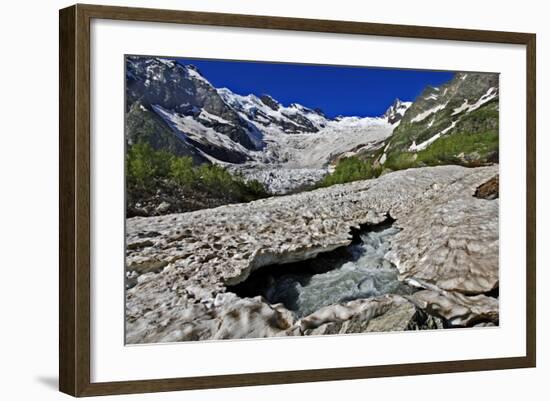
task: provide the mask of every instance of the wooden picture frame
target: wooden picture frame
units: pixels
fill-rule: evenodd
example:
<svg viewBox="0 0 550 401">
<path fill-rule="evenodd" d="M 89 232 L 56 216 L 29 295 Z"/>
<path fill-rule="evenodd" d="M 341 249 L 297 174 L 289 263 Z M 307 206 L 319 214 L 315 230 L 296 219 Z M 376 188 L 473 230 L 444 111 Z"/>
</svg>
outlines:
<svg viewBox="0 0 550 401">
<path fill-rule="evenodd" d="M 60 10 L 59 23 L 60 30 L 59 109 L 60 132 L 59 199 L 60 248 L 59 327 L 59 391 L 75 396 L 85 396 L 166 391 L 352 379 L 534 367 L 536 363 L 536 285 L 535 266 L 536 244 L 536 85 L 536 38 L 535 34 L 337 21 L 133 8 L 87 5 L 79 4 Z M 90 42 L 90 21 L 96 19 L 103 19 L 250 28 L 382 36 L 524 45 L 526 49 L 527 98 L 527 171 L 526 284 L 526 356 L 514 357 L 390 365 L 256 373 L 111 382 L 91 382 L 90 375 L 91 352 L 90 313 Z"/>
</svg>

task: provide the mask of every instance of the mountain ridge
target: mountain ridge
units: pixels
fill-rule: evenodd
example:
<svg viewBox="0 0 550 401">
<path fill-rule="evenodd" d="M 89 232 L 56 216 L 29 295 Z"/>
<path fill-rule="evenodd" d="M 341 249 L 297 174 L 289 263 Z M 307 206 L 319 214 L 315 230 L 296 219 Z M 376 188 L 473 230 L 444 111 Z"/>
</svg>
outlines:
<svg viewBox="0 0 550 401">
<path fill-rule="evenodd" d="M 384 151 L 376 161 L 383 165 L 387 159 L 409 152 L 414 159 L 419 152 L 427 150 L 430 146 L 441 138 L 448 138 L 455 134 L 471 135 L 475 134 L 494 133 L 498 136 L 499 84 L 499 74 L 458 72 L 453 79 L 439 87 L 433 87 L 429 86 L 421 93 L 404 114 L 399 126 L 394 130 L 385 147 Z M 479 164 L 484 164 L 498 161 L 498 149 L 495 154 L 479 155 L 472 154 L 472 158 Z M 467 161 L 458 157 L 461 152 L 456 153 L 455 162 L 459 164 Z"/>
<path fill-rule="evenodd" d="M 143 140 L 156 149 L 165 149 L 179 156 L 190 156 L 195 164 L 210 163 L 221 165 L 248 179 L 258 179 L 277 193 L 283 193 L 313 182 L 329 172 L 334 164 L 343 158 L 356 156 L 390 169 L 395 166 L 394 159 L 405 153 L 409 159 L 416 159 L 416 155 L 430 147 L 433 143 L 456 132 L 498 130 L 498 119 L 490 112 L 498 111 L 498 75 L 479 73 L 456 73 L 453 79 L 439 87 L 428 86 L 413 102 L 404 102 L 397 98 L 380 117 L 339 116 L 331 119 L 320 110 L 293 102 L 286 106 L 267 93 L 240 95 L 227 88 L 217 88 L 193 65 L 183 65 L 172 59 L 153 57 L 129 56 L 126 61 L 127 92 L 126 139 L 128 147 Z M 475 117 L 481 113 L 492 114 L 485 120 Z M 483 155 L 484 160 L 495 160 L 494 156 Z"/>
</svg>

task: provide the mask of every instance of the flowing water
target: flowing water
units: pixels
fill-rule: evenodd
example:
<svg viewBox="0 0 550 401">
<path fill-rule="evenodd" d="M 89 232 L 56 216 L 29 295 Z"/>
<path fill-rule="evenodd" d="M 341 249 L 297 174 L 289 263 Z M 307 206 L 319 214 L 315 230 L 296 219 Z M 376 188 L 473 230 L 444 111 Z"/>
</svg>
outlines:
<svg viewBox="0 0 550 401">
<path fill-rule="evenodd" d="M 388 294 L 411 294 L 414 290 L 398 280 L 398 272 L 395 266 L 383 257 L 390 249 L 390 238 L 400 230 L 391 226 L 390 222 L 378 226 L 370 227 L 354 232 L 354 240 L 349 246 L 340 248 L 334 251 L 321 254 L 311 260 L 284 265 L 276 265 L 262 268 L 253 273 L 245 282 L 227 289 L 241 296 L 251 296 L 262 295 L 271 303 L 282 303 L 299 317 L 307 315 L 324 306 L 360 298 L 368 298 Z"/>
</svg>

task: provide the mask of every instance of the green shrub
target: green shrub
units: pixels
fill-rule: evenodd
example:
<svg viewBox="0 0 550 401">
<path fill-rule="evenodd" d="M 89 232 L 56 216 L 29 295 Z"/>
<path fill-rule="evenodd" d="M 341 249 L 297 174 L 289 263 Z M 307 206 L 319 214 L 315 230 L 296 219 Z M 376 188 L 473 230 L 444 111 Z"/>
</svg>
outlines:
<svg viewBox="0 0 550 401">
<path fill-rule="evenodd" d="M 427 148 L 417 153 L 417 161 L 422 162 L 428 165 L 453 164 L 462 164 L 460 155 L 466 155 L 475 153 L 478 155 L 478 159 L 482 160 L 488 156 L 491 152 L 498 152 L 499 146 L 499 140 L 498 133 L 494 131 L 485 133 L 458 133 L 440 138 L 434 142 Z"/>
<path fill-rule="evenodd" d="M 127 180 L 130 187 L 134 186 L 147 192 L 152 193 L 158 189 L 158 183 L 160 179 L 169 184 L 178 186 L 183 190 L 202 193 L 206 195 L 210 194 L 219 198 L 225 198 L 232 202 L 248 201 L 269 196 L 269 194 L 261 183 L 257 181 L 246 182 L 242 177 L 232 174 L 219 165 L 204 164 L 200 166 L 194 166 L 192 158 L 187 156 L 179 157 L 162 150 L 154 150 L 148 143 L 138 143 L 128 148 L 126 159 L 127 171 Z"/>
<path fill-rule="evenodd" d="M 341 159 L 338 163 L 333 173 L 325 177 L 318 186 L 323 187 L 360 180 L 371 178 L 375 177 L 377 172 L 379 173 L 378 169 L 373 169 L 370 161 L 365 161 L 355 157 L 348 157 L 350 158 Z"/>
<path fill-rule="evenodd" d="M 453 164 L 471 166 L 489 162 L 488 158 L 491 154 L 498 153 L 499 145 L 498 132 L 494 131 L 480 133 L 473 133 L 463 132 L 441 137 L 435 141 L 425 149 L 416 153 L 405 151 L 394 151 L 388 154 L 384 164 L 372 165 L 377 155 L 366 160 L 362 160 L 356 157 L 352 157 L 340 160 L 333 173 L 325 177 L 318 186 L 324 187 L 342 183 L 378 177 L 384 169 L 394 171 L 426 166 Z M 466 161 L 466 156 L 470 156 L 470 161 Z"/>
<path fill-rule="evenodd" d="M 393 170 L 401 170 L 419 166 L 418 165 L 417 158 L 414 153 L 406 152 L 397 152 L 389 155 L 388 156 L 383 166 L 385 168 Z"/>
<path fill-rule="evenodd" d="M 164 151 L 155 151 L 148 143 L 139 143 L 130 147 L 127 153 L 126 161 L 127 169 L 127 177 L 130 182 L 142 186 L 150 185 L 153 179 L 159 177 L 164 177 L 168 174 L 173 156 Z"/>
<path fill-rule="evenodd" d="M 176 157 L 172 159 L 170 166 L 170 177 L 177 183 L 181 185 L 192 185 L 197 178 L 193 165 L 193 161 L 191 157 Z"/>
<path fill-rule="evenodd" d="M 499 147 L 499 139 L 497 131 L 491 131 L 482 133 L 471 133 L 463 132 L 441 137 L 435 141 L 425 149 L 416 153 L 408 152 L 396 152 L 389 155 L 383 167 L 393 170 L 400 170 L 413 167 L 432 166 L 450 164 L 467 165 L 463 156 L 471 155 L 475 155 L 474 159 L 483 163 L 491 153 L 498 153 Z"/>
<path fill-rule="evenodd" d="M 246 182 L 241 181 L 241 185 L 243 188 L 243 193 L 245 197 L 245 200 L 250 200 L 268 197 L 271 194 L 267 191 L 262 183 L 256 180 L 251 180 Z"/>
<path fill-rule="evenodd" d="M 201 184 L 208 188 L 211 193 L 232 195 L 235 191 L 236 184 L 231 174 L 221 167 L 216 165 L 201 165 L 198 170 L 198 176 Z"/>
</svg>

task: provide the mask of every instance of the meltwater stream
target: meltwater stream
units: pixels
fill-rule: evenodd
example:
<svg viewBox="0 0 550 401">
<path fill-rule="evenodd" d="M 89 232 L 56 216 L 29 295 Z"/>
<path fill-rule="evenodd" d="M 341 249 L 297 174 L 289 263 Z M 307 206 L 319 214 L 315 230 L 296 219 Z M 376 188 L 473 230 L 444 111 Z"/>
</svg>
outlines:
<svg viewBox="0 0 550 401">
<path fill-rule="evenodd" d="M 242 297 L 263 296 L 271 303 L 282 303 L 299 317 L 305 316 L 324 306 L 361 298 L 368 298 L 386 294 L 411 294 L 415 290 L 399 281 L 396 267 L 383 257 L 390 249 L 390 238 L 400 231 L 387 222 L 380 225 L 367 227 L 353 232 L 353 241 L 349 246 L 319 255 L 313 259 L 297 263 L 264 267 L 251 274 L 247 280 L 227 289 Z"/>
</svg>

